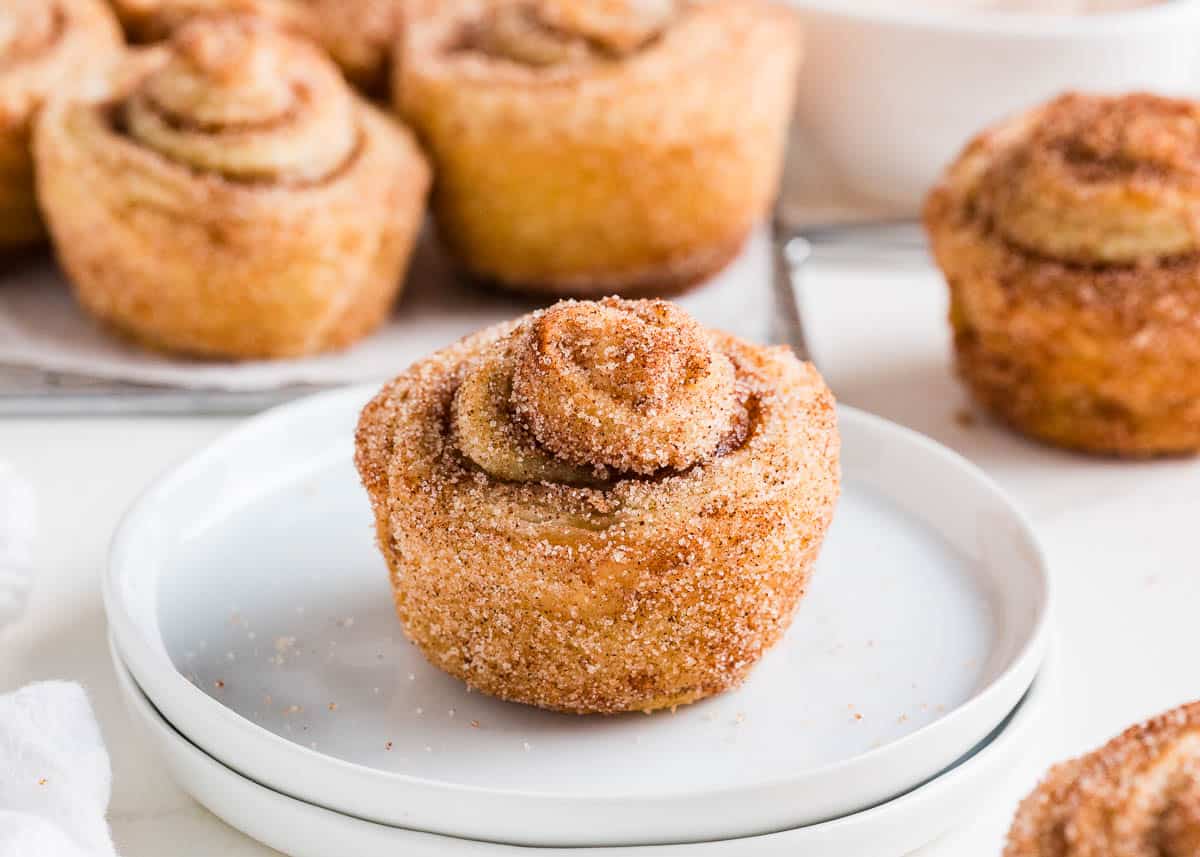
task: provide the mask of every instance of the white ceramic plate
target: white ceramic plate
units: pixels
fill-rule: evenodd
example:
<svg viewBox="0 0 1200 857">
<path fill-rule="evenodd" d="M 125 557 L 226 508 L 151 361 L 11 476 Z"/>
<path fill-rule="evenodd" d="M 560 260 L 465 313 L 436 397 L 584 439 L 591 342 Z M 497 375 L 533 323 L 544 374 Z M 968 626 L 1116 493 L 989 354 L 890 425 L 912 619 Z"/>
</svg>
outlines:
<svg viewBox="0 0 1200 857">
<path fill-rule="evenodd" d="M 1015 712 L 975 750 L 947 772 L 903 796 L 869 810 L 837 820 L 763 836 L 693 844 L 583 849 L 534 849 L 458 839 L 376 824 L 323 809 L 285 796 L 246 779 L 199 750 L 164 720 L 135 684 L 114 648 L 113 660 L 127 704 L 136 718 L 143 723 L 177 783 L 222 819 L 265 844 L 296 857 L 328 857 L 332 854 L 353 854 L 357 857 L 544 857 L 798 857 L 900 857 L 938 838 L 991 798 L 1036 743 L 1037 730 L 1044 729 L 1053 710 L 1057 688 L 1056 657 L 1050 656 Z"/>
<path fill-rule="evenodd" d="M 482 697 L 424 663 L 393 617 L 384 564 L 374 549 L 371 514 L 351 464 L 352 426 L 370 390 L 358 389 L 315 397 L 252 420 L 155 484 L 126 517 L 114 542 L 105 595 L 112 633 L 138 683 L 168 720 L 202 750 L 251 779 L 303 801 L 378 822 L 457 836 L 529 845 L 584 846 L 672 843 L 767 833 L 845 815 L 891 798 L 938 774 L 991 732 L 1028 688 L 1043 657 L 1050 586 L 1041 555 L 1028 526 L 993 483 L 963 459 L 919 435 L 851 409 L 841 410 L 845 491 L 810 593 L 788 635 L 740 691 L 671 713 L 603 718 L 564 716 Z"/>
</svg>

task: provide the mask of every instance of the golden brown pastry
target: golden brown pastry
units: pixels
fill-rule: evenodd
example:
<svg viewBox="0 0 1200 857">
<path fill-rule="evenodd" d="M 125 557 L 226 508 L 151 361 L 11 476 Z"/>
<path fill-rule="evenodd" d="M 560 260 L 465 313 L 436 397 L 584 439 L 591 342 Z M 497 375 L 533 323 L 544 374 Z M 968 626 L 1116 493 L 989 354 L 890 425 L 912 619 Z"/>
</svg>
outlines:
<svg viewBox="0 0 1200 857">
<path fill-rule="evenodd" d="M 430 173 L 410 134 L 355 96 L 332 65 L 311 46 L 251 17 L 200 18 L 180 29 L 169 46 L 139 57 L 117 99 L 103 104 L 55 104 L 44 112 L 35 137 L 40 196 L 63 264 L 84 307 L 101 320 L 154 347 L 203 356 L 246 358 L 300 355 L 345 346 L 380 324 L 397 294 L 422 217 Z"/>
<path fill-rule="evenodd" d="M 1133 727 L 1102 748 L 1086 756 L 1053 768 L 1040 786 L 1020 805 L 1003 857 L 1196 857 L 1200 852 L 1200 703 L 1192 703 Z"/>
<path fill-rule="evenodd" d="M 114 18 L 101 0 L 0 0 L 0 252 L 36 242 L 45 236 L 36 202 L 30 137 L 33 118 L 48 97 L 70 90 L 86 97 L 102 94 L 109 67 L 123 50 L 120 34 Z"/>
<path fill-rule="evenodd" d="M 402 0 L 112 0 L 131 39 L 143 43 L 163 40 L 186 22 L 196 17 L 235 13 L 261 16 L 293 34 L 316 40 L 333 57 L 350 80 L 367 91 L 378 94 L 386 87 Z"/>
<path fill-rule="evenodd" d="M 376 513 L 378 541 L 390 567 L 396 606 L 407 633 L 432 663 L 488 694 L 547 708 L 580 713 L 659 709 L 684 704 L 736 687 L 790 623 L 832 516 L 839 488 L 839 444 L 833 398 L 817 372 L 782 348 L 763 348 L 702 327 L 670 302 L 609 299 L 599 302 L 568 302 L 480 332 L 410 367 L 365 408 L 358 427 L 356 463 Z"/>
<path fill-rule="evenodd" d="M 160 41 L 168 37 L 182 25 L 196 17 L 230 14 L 252 14 L 270 21 L 293 34 L 316 38 L 320 32 L 318 20 L 311 7 L 313 0 L 111 0 L 115 9 L 131 40 L 143 43 Z"/>
<path fill-rule="evenodd" d="M 367 92 L 378 95 L 386 91 L 404 0 L 308 0 L 318 21 L 320 42 L 339 64 L 348 78 Z"/>
<path fill-rule="evenodd" d="M 948 281 L 959 372 L 982 404 L 1018 429 L 1048 442 L 1089 452 L 1133 456 L 1192 453 L 1200 446 L 1200 104 L 1148 95 L 1102 97 L 1071 94 L 997 126 L 971 142 L 929 197 L 924 215 L 934 254 Z"/>
<path fill-rule="evenodd" d="M 407 19 L 393 91 L 397 106 L 422 134 L 439 171 L 434 201 L 441 237 L 469 273 L 514 290 L 557 295 L 660 293 L 680 290 L 714 273 L 734 257 L 776 192 L 799 59 L 799 35 L 790 12 L 753 0 L 437 0 L 433 10 Z"/>
</svg>

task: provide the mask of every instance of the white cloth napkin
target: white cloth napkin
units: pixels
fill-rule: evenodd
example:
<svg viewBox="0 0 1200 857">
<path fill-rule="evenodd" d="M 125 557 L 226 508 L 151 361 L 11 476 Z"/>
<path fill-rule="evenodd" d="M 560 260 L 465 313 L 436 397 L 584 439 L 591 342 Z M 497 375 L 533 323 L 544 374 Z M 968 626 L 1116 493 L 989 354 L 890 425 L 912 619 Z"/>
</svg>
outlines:
<svg viewBox="0 0 1200 857">
<path fill-rule="evenodd" d="M 34 496 L 31 484 L 19 474 L 9 462 L 0 459 L 0 628 L 18 618 L 23 612 L 32 582 L 32 546 L 35 522 Z"/>
<path fill-rule="evenodd" d="M 105 818 L 111 787 L 111 768 L 96 720 L 83 689 L 75 683 L 49 682 L 30 686 L 0 697 L 0 857 L 116 857 Z"/>
<path fill-rule="evenodd" d="M 34 261 L 22 268 L 0 274 L 0 363 L 134 383 L 237 392 L 265 391 L 298 384 L 332 385 L 381 380 L 391 377 L 419 358 L 486 325 L 509 319 L 535 308 L 537 303 L 469 286 L 459 279 L 428 237 L 419 246 L 400 305 L 390 321 L 378 333 L 346 352 L 296 360 L 231 363 L 188 361 L 146 351 L 119 340 L 95 324 L 76 307 L 62 274 L 50 262 Z M 752 340 L 762 340 L 768 333 L 771 312 L 769 243 L 763 231 L 753 237 L 742 256 L 710 283 L 681 297 L 678 301 L 704 323 Z"/>
</svg>

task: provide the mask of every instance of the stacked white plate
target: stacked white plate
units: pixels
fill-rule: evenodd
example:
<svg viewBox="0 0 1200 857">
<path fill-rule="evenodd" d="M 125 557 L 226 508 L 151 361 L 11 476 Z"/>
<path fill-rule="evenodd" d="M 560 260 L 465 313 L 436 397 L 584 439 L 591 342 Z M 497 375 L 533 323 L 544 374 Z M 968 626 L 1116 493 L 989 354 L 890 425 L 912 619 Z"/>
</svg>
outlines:
<svg viewBox="0 0 1200 857">
<path fill-rule="evenodd" d="M 589 853 L 590 857 L 677 854 L 720 855 L 797 854 L 894 857 L 930 841 L 997 787 L 1025 749 L 1053 681 L 1046 663 L 1051 589 L 1044 560 L 1026 521 L 989 479 L 960 457 L 917 434 L 852 409 L 842 408 L 844 493 L 810 592 L 788 634 L 740 690 L 670 713 L 602 718 L 558 715 L 483 697 L 429 666 L 404 638 L 392 609 L 385 568 L 373 545 L 373 519 L 351 463 L 356 412 L 374 390 L 354 389 L 313 398 L 255 418 L 159 481 L 132 509 L 115 538 L 105 594 L 116 664 L 130 702 L 181 784 L 218 815 L 267 844 L 294 855 L 483 855 Z"/>
</svg>

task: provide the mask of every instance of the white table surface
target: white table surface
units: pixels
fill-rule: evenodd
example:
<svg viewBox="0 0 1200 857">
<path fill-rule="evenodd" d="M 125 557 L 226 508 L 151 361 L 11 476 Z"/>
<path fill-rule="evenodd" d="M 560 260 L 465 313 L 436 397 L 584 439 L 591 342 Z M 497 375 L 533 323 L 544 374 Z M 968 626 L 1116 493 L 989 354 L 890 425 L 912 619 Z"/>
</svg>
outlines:
<svg viewBox="0 0 1200 857">
<path fill-rule="evenodd" d="M 1058 580 L 1057 617 L 1062 656 L 1061 717 L 1066 729 L 1053 731 L 1028 768 L 1015 770 L 1009 789 L 993 806 L 983 807 L 957 832 L 921 852 L 921 857 L 997 856 L 1013 805 L 1049 762 L 1096 745 L 1128 723 L 1200 695 L 1194 656 L 1199 641 L 1200 565 L 1195 547 L 1200 509 L 1200 464 L 1184 461 L 1131 464 L 1092 460 L 1035 446 L 982 419 L 969 426 L 960 418 L 966 400 L 950 373 L 942 288 L 930 274 L 906 278 L 877 271 L 846 278 L 814 274 L 814 343 L 819 361 L 841 399 L 922 430 L 976 461 L 998 479 L 1028 511 L 1044 543 Z M 0 632 L 0 692 L 40 679 L 61 678 L 83 681 L 95 705 L 113 758 L 115 780 L 110 820 L 122 857 L 273 854 L 221 823 L 175 788 L 120 704 L 107 654 L 98 582 L 109 539 L 123 509 L 156 474 L 231 426 L 232 420 L 210 419 L 35 420 L 0 421 L 0 457 L 34 483 L 40 521 L 33 550 L 38 574 L 25 617 Z"/>
</svg>

